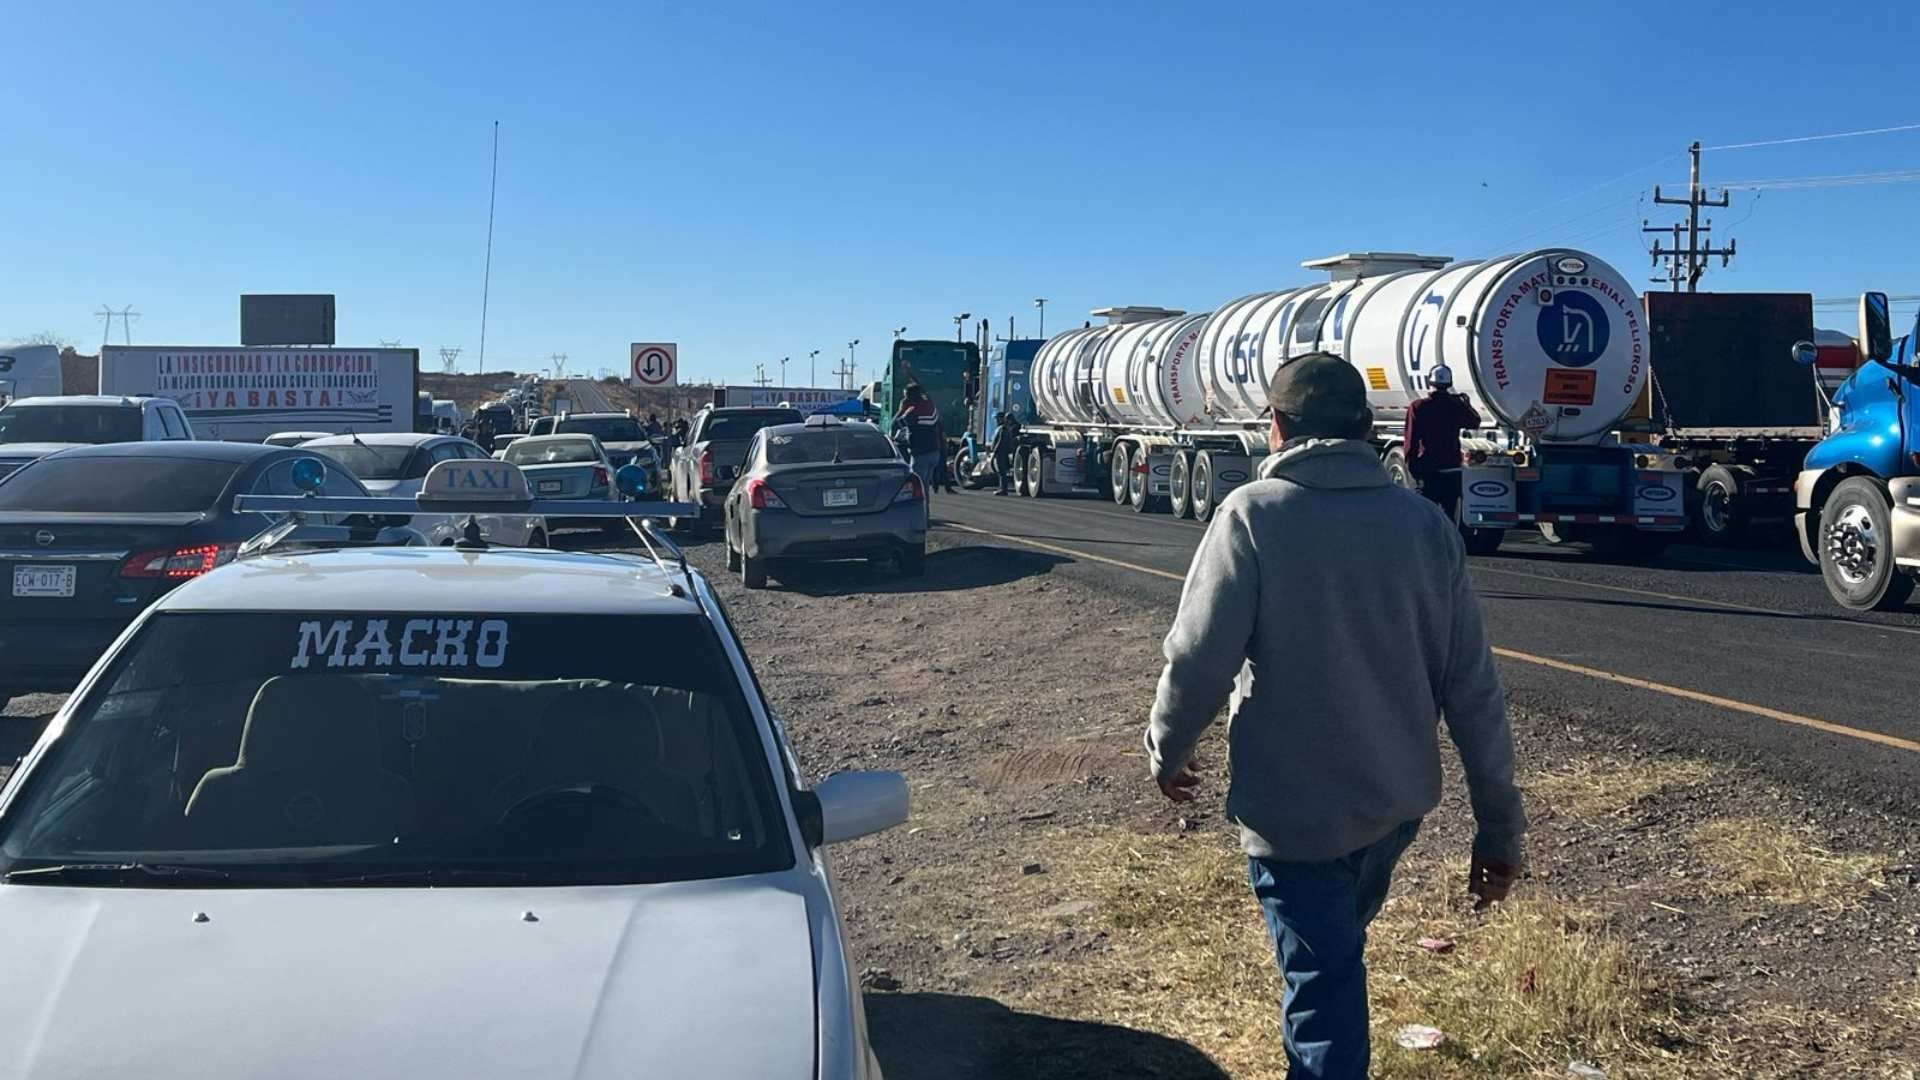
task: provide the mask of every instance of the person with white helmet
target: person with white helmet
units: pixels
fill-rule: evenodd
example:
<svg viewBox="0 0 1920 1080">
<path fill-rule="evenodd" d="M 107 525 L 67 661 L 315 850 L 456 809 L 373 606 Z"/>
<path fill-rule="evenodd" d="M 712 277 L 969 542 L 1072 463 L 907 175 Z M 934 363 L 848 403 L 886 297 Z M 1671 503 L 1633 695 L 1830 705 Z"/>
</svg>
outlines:
<svg viewBox="0 0 1920 1080">
<path fill-rule="evenodd" d="M 1453 377 L 1450 368 L 1443 364 L 1428 371 L 1429 395 L 1408 406 L 1405 420 L 1403 452 L 1415 487 L 1452 516 L 1458 499 L 1460 472 L 1462 465 L 1461 430 L 1478 428 L 1483 420 L 1464 395 L 1453 392 Z"/>
</svg>

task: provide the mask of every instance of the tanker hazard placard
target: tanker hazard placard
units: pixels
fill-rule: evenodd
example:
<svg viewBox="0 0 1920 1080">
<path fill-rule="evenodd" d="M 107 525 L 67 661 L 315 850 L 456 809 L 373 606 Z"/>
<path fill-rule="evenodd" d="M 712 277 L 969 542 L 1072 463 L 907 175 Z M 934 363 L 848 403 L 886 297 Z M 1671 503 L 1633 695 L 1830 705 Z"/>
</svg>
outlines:
<svg viewBox="0 0 1920 1080">
<path fill-rule="evenodd" d="M 1588 406 L 1594 404 L 1597 379 L 1596 371 L 1559 368 L 1549 368 L 1546 373 L 1542 400 L 1547 404 Z"/>
</svg>

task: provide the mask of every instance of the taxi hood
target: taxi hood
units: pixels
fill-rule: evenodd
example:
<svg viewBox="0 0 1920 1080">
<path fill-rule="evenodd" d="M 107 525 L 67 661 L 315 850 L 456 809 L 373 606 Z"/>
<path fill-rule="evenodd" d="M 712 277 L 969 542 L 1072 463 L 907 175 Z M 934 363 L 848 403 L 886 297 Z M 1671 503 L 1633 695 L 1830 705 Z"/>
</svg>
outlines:
<svg viewBox="0 0 1920 1080">
<path fill-rule="evenodd" d="M 0 884 L 0 1001 L 0 1077 L 140 1076 L 145 1078 L 410 1076 L 427 1078 L 677 1076 L 812 1077 L 815 1069 L 815 990 L 807 902 L 795 884 L 779 874 L 705 882 L 561 888 L 132 889 Z"/>
</svg>

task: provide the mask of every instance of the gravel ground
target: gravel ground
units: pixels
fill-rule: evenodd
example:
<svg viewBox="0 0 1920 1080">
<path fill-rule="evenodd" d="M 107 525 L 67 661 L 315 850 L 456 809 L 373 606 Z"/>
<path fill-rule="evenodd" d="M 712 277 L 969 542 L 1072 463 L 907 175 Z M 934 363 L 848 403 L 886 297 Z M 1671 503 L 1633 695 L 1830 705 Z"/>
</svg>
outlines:
<svg viewBox="0 0 1920 1080">
<path fill-rule="evenodd" d="M 1221 808 L 1224 748 L 1218 727 L 1201 749 L 1208 780 L 1202 802 L 1175 808 L 1146 779 L 1139 737 L 1159 667 L 1158 642 L 1172 613 L 1137 597 L 1101 594 L 1050 570 L 1058 560 L 1043 553 L 961 544 L 938 546 L 920 583 L 852 564 L 797 568 L 766 592 L 747 592 L 722 570 L 716 544 L 693 551 L 720 589 L 808 769 L 891 768 L 908 774 L 916 803 L 911 826 L 840 849 L 835 862 L 858 966 L 867 972 L 874 1041 L 890 1077 L 1220 1075 L 1277 1048 L 1277 1030 L 1191 1032 L 1168 999 L 1165 1025 L 1130 1014 L 1130 1029 L 1062 987 L 1114 945 L 1084 900 L 1024 909 L 1051 897 L 1029 886 L 1052 871 L 1042 855 L 1097 833 L 1179 838 L 1210 859 L 1232 838 Z M 1920 1054 L 1920 1017 L 1902 1010 L 1920 999 L 1920 845 L 1912 813 L 1783 784 L 1750 764 L 1692 752 L 1661 730 L 1656 704 L 1597 690 L 1592 702 L 1515 696 L 1511 704 L 1531 816 L 1529 893 L 1590 912 L 1674 1001 L 1681 1026 L 1657 1048 L 1689 1075 L 1909 1075 Z M 1738 876 L 1728 853 L 1702 841 L 1730 821 L 1817 860 L 1857 853 L 1836 880 L 1815 883 L 1817 898 L 1789 902 Z M 1399 891 L 1464 859 L 1472 827 L 1457 769 L 1449 765 L 1448 793 L 1409 854 Z M 1250 898 L 1236 917 L 1259 924 Z"/>
</svg>

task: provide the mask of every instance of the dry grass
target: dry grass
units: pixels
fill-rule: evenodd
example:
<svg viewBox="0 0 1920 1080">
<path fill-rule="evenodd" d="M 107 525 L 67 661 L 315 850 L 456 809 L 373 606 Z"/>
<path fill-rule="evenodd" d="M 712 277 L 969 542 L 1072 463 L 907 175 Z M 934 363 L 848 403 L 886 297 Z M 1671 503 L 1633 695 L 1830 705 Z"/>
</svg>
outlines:
<svg viewBox="0 0 1920 1080">
<path fill-rule="evenodd" d="M 1546 898 L 1519 899 L 1485 918 L 1472 914 L 1459 894 L 1463 867 L 1404 869 L 1405 884 L 1375 924 L 1369 951 L 1377 1077 L 1497 1077 L 1564 1074 L 1568 1059 L 1605 1061 L 1614 1077 L 1673 1075 L 1672 1063 L 1653 1046 L 1673 1022 L 1671 1009 L 1592 916 Z M 1282 1076 L 1286 1069 L 1278 1031 L 1278 982 L 1270 944 L 1246 883 L 1243 856 L 1211 837 L 1184 839 L 1105 831 L 1053 834 L 1042 846 L 1049 867 L 1042 894 L 1024 896 L 1016 906 L 1034 912 L 1063 899 L 1089 899 L 1097 905 L 1082 921 L 1109 931 L 1111 947 L 1106 952 L 1055 967 L 1019 1007 L 1116 1023 L 1174 1036 L 1208 1053 L 1233 1076 Z M 1392 1044 L 1393 1031 L 1407 1023 L 1431 1024 L 1448 1033 L 1448 1042 L 1436 1052 L 1408 1052 Z M 1431 956 L 1414 945 L 1422 936 L 1444 936 L 1458 943 L 1449 955 Z M 1016 893 L 1043 880 L 1036 876 L 1014 886 Z"/>
<path fill-rule="evenodd" d="M 1828 910 L 1844 910 L 1858 906 L 1863 896 L 1880 885 L 1886 860 L 1878 855 L 1831 852 L 1782 826 L 1753 819 L 1709 821 L 1695 830 L 1691 840 L 1698 851 L 1722 876 L 1708 882 L 1715 892 L 1756 897 L 1791 905 L 1812 905 Z"/>
<path fill-rule="evenodd" d="M 1895 1019 L 1910 1024 L 1920 1026 L 1920 976 L 1914 980 L 1898 987 L 1880 1002 L 1882 1010 Z"/>
<path fill-rule="evenodd" d="M 1659 759 L 1629 762 L 1578 759 L 1565 767 L 1534 777 L 1522 784 L 1531 801 L 1537 801 L 1557 812 L 1580 820 L 1621 815 L 1641 801 L 1670 788 L 1689 786 L 1705 782 L 1714 774 L 1711 768 L 1699 761 Z"/>
</svg>

